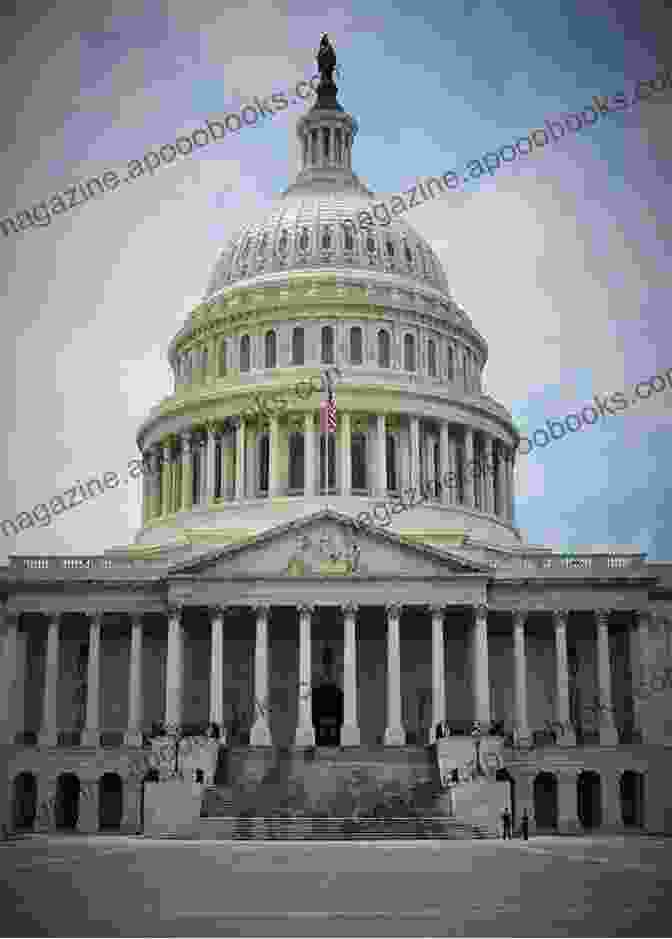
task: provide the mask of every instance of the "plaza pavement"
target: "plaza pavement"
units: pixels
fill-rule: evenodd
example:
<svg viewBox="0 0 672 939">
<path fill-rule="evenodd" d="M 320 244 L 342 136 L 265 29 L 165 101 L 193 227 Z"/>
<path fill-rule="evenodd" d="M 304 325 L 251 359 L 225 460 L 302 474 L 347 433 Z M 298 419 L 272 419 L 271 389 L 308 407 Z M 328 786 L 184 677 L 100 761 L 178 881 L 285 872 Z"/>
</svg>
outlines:
<svg viewBox="0 0 672 939">
<path fill-rule="evenodd" d="M 543 936 L 669 936 L 672 919 L 672 839 L 641 837 L 534 837 L 527 843 L 519 841 L 359 843 L 239 843 L 154 840 L 121 836 L 62 836 L 34 836 L 0 845 L 0 918 L 2 936 Z"/>
</svg>

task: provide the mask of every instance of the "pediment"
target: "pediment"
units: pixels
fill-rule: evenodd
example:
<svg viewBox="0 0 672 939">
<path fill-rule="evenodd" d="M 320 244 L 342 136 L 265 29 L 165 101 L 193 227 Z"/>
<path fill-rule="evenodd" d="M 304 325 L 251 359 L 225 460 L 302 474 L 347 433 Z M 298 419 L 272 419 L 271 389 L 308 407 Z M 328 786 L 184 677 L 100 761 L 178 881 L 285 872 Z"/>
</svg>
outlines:
<svg viewBox="0 0 672 939">
<path fill-rule="evenodd" d="M 171 568 L 169 575 L 199 575 L 208 579 L 228 579 L 244 577 L 276 578 L 281 577 L 323 577 L 348 579 L 355 577 L 432 577 L 462 573 L 492 573 L 491 567 L 435 547 L 408 543 L 397 535 L 383 530 L 357 530 L 352 519 L 329 510 L 325 510 L 306 518 L 278 526 L 240 543 L 206 553 Z"/>
</svg>

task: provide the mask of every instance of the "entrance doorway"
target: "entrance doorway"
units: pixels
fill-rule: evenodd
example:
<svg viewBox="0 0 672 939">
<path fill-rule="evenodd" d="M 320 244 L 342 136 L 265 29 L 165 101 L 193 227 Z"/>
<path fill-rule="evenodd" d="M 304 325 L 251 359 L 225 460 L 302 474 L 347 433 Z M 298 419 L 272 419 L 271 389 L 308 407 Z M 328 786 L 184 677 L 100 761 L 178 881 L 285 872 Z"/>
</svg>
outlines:
<svg viewBox="0 0 672 939">
<path fill-rule="evenodd" d="M 577 786 L 578 816 L 583 828 L 598 828 L 602 823 L 601 781 L 599 773 L 592 771 L 583 771 L 578 775 Z"/>
<path fill-rule="evenodd" d="M 332 682 L 325 682 L 312 691 L 312 712 L 315 734 L 316 746 L 329 746 L 336 747 L 340 745 L 340 730 L 343 720 L 343 693 L 339 687 Z"/>
<path fill-rule="evenodd" d="M 541 772 L 535 777 L 533 790 L 535 822 L 537 829 L 556 829 L 558 824 L 558 805 L 557 780 L 554 774 L 547 772 Z"/>
<path fill-rule="evenodd" d="M 15 831 L 23 831 L 32 829 L 36 818 L 37 798 L 37 785 L 35 776 L 29 772 L 22 772 L 14 779 L 13 806 L 13 827 Z"/>
<path fill-rule="evenodd" d="M 123 787 L 121 777 L 116 773 L 105 773 L 99 781 L 99 830 L 120 829 L 123 811 Z"/>
<path fill-rule="evenodd" d="M 644 827 L 644 774 L 628 770 L 621 775 L 619 788 L 620 794 L 622 820 L 625 826 Z"/>
<path fill-rule="evenodd" d="M 58 776 L 55 811 L 55 822 L 58 829 L 72 830 L 76 829 L 79 813 L 80 783 L 78 777 L 72 773 L 65 773 Z"/>
</svg>

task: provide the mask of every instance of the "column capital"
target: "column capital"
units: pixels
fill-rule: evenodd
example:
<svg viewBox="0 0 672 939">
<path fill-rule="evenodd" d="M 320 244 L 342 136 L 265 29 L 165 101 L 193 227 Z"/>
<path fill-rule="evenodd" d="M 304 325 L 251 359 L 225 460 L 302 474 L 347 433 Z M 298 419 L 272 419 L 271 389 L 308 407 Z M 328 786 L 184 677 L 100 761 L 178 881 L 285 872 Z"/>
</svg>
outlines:
<svg viewBox="0 0 672 939">
<path fill-rule="evenodd" d="M 312 616 L 315 610 L 315 604 L 311 603 L 301 602 L 296 605 L 297 610 L 301 616 L 308 615 Z"/>
<path fill-rule="evenodd" d="M 184 431 L 180 432 L 180 440 L 183 453 L 188 454 L 190 451 L 192 443 L 192 433 L 191 429 Z"/>
<path fill-rule="evenodd" d="M 514 629 L 524 628 L 529 615 L 529 612 L 527 608 L 519 607 L 512 610 L 512 616 Z"/>
<path fill-rule="evenodd" d="M 229 608 L 227 606 L 219 604 L 215 604 L 208 606 L 208 613 L 211 621 L 218 619 L 223 619 L 226 613 Z"/>
<path fill-rule="evenodd" d="M 554 623 L 555 629 L 562 628 L 566 628 L 569 614 L 569 610 L 565 609 L 554 609 L 552 612 Z"/>
<path fill-rule="evenodd" d="M 347 601 L 347 602 L 341 605 L 341 609 L 342 613 L 346 616 L 354 616 L 358 613 L 359 609 L 359 604 L 351 601 Z"/>
<path fill-rule="evenodd" d="M 216 438 L 221 432 L 221 426 L 219 421 L 211 419 L 207 419 L 205 423 L 205 428 L 208 435 Z"/>
<path fill-rule="evenodd" d="M 45 615 L 50 623 L 56 622 L 57 626 L 60 622 L 64 614 L 63 611 L 45 611 L 43 615 Z"/>
<path fill-rule="evenodd" d="M 143 621 L 144 613 L 142 612 L 132 612 L 128 614 L 132 625 L 136 625 L 141 626 L 143 625 Z"/>
<path fill-rule="evenodd" d="M 97 610 L 90 611 L 86 614 L 91 624 L 97 624 L 98 626 L 102 626 L 102 622 L 105 614 L 105 611 L 101 609 L 95 609 Z"/>
<path fill-rule="evenodd" d="M 182 618 L 184 607 L 183 603 L 175 602 L 170 602 L 165 608 L 165 612 L 169 619 L 173 619 L 177 618 L 178 620 Z"/>
<path fill-rule="evenodd" d="M 481 604 L 483 603 L 474 605 L 473 610 L 474 608 L 475 619 L 487 619 L 489 609 L 487 604 Z"/>
<path fill-rule="evenodd" d="M 431 613 L 433 617 L 444 617 L 446 609 L 446 604 L 436 603 L 432 603 L 429 607 Z"/>
<path fill-rule="evenodd" d="M 599 609 L 594 609 L 595 617 L 598 627 L 604 628 L 604 627 L 608 626 L 609 617 L 611 613 L 611 609 L 605 608 L 601 608 Z"/>
<path fill-rule="evenodd" d="M 388 618 L 399 619 L 403 611 L 403 604 L 397 602 L 385 603 L 385 608 Z"/>
<path fill-rule="evenodd" d="M 261 602 L 251 605 L 258 619 L 262 617 L 267 620 L 270 610 L 270 604 Z"/>
</svg>

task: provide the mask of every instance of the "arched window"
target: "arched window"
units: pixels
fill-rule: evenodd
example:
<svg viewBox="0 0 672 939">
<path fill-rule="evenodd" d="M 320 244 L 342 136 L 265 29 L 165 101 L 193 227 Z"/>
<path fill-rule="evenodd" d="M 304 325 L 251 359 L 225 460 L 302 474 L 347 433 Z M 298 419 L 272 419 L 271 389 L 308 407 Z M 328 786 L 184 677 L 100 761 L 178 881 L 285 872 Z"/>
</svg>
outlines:
<svg viewBox="0 0 672 939">
<path fill-rule="evenodd" d="M 219 376 L 225 376 L 227 372 L 227 343 L 226 339 L 222 339 L 219 348 Z"/>
<path fill-rule="evenodd" d="M 404 337 L 404 369 L 408 371 L 416 371 L 415 340 L 414 336 L 410 334 L 406 334 Z"/>
<path fill-rule="evenodd" d="M 449 381 L 453 381 L 455 377 L 455 367 L 454 352 L 453 347 L 449 345 L 448 348 L 448 377 Z"/>
<path fill-rule="evenodd" d="M 394 243 L 389 237 L 386 241 L 386 249 L 388 256 L 393 257 L 394 255 Z"/>
<path fill-rule="evenodd" d="M 250 371 L 250 338 L 248 334 L 241 336 L 240 345 L 240 372 L 246 372 Z"/>
<path fill-rule="evenodd" d="M 344 243 L 346 251 L 350 251 L 350 252 L 354 250 L 354 241 L 351 229 L 348 227 L 344 227 L 345 235 L 345 239 Z"/>
<path fill-rule="evenodd" d="M 322 355 L 321 357 L 322 363 L 330 364 L 334 362 L 334 332 L 332 326 L 323 326 L 321 333 L 321 347 Z"/>
<path fill-rule="evenodd" d="M 299 247 L 302 252 L 307 252 L 309 248 L 310 242 L 310 234 L 308 228 L 304 227 L 302 230 L 299 240 Z"/>
<path fill-rule="evenodd" d="M 430 339 L 427 346 L 428 366 L 428 372 L 430 377 L 436 377 L 437 372 L 436 353 L 436 345 L 434 340 Z"/>
<path fill-rule="evenodd" d="M 283 229 L 278 244 L 278 254 L 283 257 L 287 255 L 288 251 L 289 239 L 288 233 L 286 229 Z"/>
<path fill-rule="evenodd" d="M 361 327 L 357 326 L 351 328 L 350 333 L 350 360 L 352 364 L 362 364 L 363 358 L 363 339 Z"/>
<path fill-rule="evenodd" d="M 275 330 L 269 330 L 265 336 L 265 369 L 275 368 L 277 363 L 277 340 Z"/>
<path fill-rule="evenodd" d="M 323 231 L 322 240 L 322 249 L 327 250 L 331 247 L 331 234 L 329 228 L 325 227 Z"/>
<path fill-rule="evenodd" d="M 305 360 L 304 337 L 304 327 L 294 327 L 292 334 L 292 364 L 297 365 L 303 365 Z"/>
<path fill-rule="evenodd" d="M 368 252 L 372 254 L 376 252 L 376 243 L 373 235 L 369 233 L 366 240 L 366 244 Z"/>
<path fill-rule="evenodd" d="M 268 433 L 264 433 L 261 437 L 259 447 L 259 491 L 263 494 L 267 494 L 269 489 L 269 473 L 270 451 L 270 442 Z"/>
<path fill-rule="evenodd" d="M 390 368 L 390 338 L 389 333 L 385 330 L 381 329 L 378 333 L 378 366 L 382 368 Z"/>
<path fill-rule="evenodd" d="M 304 471 L 305 466 L 304 457 L 304 437 L 302 433 L 298 432 L 291 432 L 289 436 L 289 478 L 288 483 L 290 492 L 304 489 L 305 482 Z"/>
<path fill-rule="evenodd" d="M 352 470 L 352 491 L 367 491 L 366 434 L 359 432 L 352 433 L 351 444 Z"/>
</svg>

